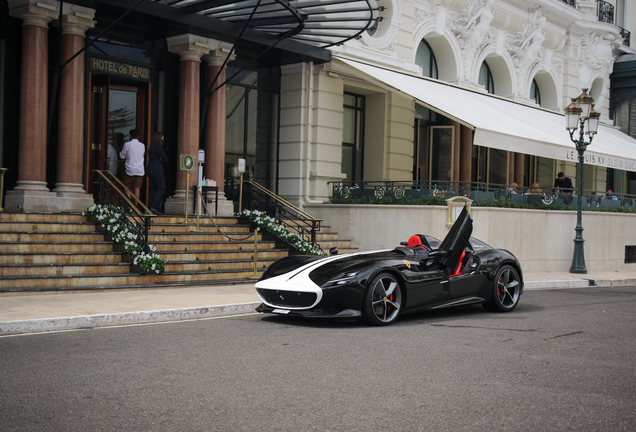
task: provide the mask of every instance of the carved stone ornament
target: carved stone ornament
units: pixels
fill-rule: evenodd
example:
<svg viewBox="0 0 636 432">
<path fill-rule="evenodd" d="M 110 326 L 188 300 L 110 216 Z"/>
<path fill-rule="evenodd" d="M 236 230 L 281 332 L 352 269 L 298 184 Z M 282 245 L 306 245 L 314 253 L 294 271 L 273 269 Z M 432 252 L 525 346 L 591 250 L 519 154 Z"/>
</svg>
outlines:
<svg viewBox="0 0 636 432">
<path fill-rule="evenodd" d="M 417 28 L 419 24 L 424 21 L 427 21 L 434 18 L 434 12 L 429 12 L 415 6 L 414 23 Z"/>
<path fill-rule="evenodd" d="M 606 32 L 591 32 L 583 37 L 580 44 L 579 67 L 586 66 L 592 70 L 599 71 L 609 74 L 613 63 L 613 57 L 612 52 L 614 43 L 616 38 L 613 34 Z"/>
<path fill-rule="evenodd" d="M 494 0 L 479 0 L 471 2 L 469 8 L 464 10 L 455 16 L 449 16 L 447 19 L 447 25 L 456 37 L 462 51 L 463 77 L 469 77 L 473 75 L 473 68 L 480 66 L 474 64 L 477 57 L 482 50 L 495 41 L 495 39 L 491 25 L 494 18 L 492 7 Z"/>
<path fill-rule="evenodd" d="M 506 43 L 506 48 L 512 57 L 518 70 L 523 69 L 527 70 L 541 59 L 543 55 L 542 50 L 542 45 L 545 40 L 545 36 L 544 32 L 546 24 L 546 18 L 543 16 L 541 7 L 536 7 L 533 11 L 530 19 L 519 33 L 509 38 Z"/>
<path fill-rule="evenodd" d="M 486 36 L 490 36 L 491 28 L 490 26 L 494 18 L 492 11 L 492 5 L 495 0 L 478 0 L 471 3 L 469 8 L 461 12 L 455 20 L 449 20 L 448 25 L 457 38 L 459 44 L 463 50 L 473 50 L 482 44 Z"/>
</svg>

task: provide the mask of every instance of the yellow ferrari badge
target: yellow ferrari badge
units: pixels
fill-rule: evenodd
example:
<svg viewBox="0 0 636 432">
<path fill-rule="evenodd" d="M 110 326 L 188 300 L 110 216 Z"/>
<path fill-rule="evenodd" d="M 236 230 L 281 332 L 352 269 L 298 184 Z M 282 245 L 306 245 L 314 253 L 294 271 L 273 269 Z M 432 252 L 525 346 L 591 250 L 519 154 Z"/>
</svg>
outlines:
<svg viewBox="0 0 636 432">
<path fill-rule="evenodd" d="M 411 267 L 410 261 L 409 263 L 407 260 L 403 260 L 403 261 L 408 268 L 410 269 Z"/>
</svg>

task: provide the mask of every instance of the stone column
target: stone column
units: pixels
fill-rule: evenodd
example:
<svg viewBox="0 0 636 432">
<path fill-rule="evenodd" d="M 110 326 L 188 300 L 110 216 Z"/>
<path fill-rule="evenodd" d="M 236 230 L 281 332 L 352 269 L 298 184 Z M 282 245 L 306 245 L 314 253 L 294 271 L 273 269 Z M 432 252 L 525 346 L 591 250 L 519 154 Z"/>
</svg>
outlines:
<svg viewBox="0 0 636 432">
<path fill-rule="evenodd" d="M 507 180 L 506 180 L 509 185 L 515 182 L 515 162 L 514 164 L 515 158 L 515 152 L 508 152 L 508 173 Z"/>
<path fill-rule="evenodd" d="M 473 133 L 472 129 L 463 125 L 460 125 L 460 176 L 459 180 L 463 182 L 470 182 L 472 175 L 472 149 Z"/>
<path fill-rule="evenodd" d="M 514 153 L 514 163 L 515 167 L 514 171 L 515 175 L 514 176 L 514 180 L 519 186 L 523 186 L 524 184 L 525 159 L 525 154 L 521 153 Z M 528 186 L 532 186 L 529 183 Z"/>
<path fill-rule="evenodd" d="M 462 125 L 457 122 L 451 121 L 450 124 L 454 126 L 453 161 L 453 171 L 451 180 L 456 182 L 460 180 L 461 148 L 461 129 Z"/>
<path fill-rule="evenodd" d="M 58 197 L 58 206 L 69 211 L 82 211 L 93 203 L 92 196 L 87 195 L 82 182 L 83 173 L 84 137 L 85 77 L 85 54 L 83 53 L 76 57 L 61 70 L 60 77 L 59 121 L 57 167 L 57 180 L 54 191 Z M 83 13 L 81 17 L 74 14 L 64 15 L 62 22 L 61 57 L 63 64 L 84 47 L 86 31 L 94 26 L 95 22 L 87 17 L 93 17 L 94 11 L 88 10 Z"/>
<path fill-rule="evenodd" d="M 204 168 L 204 178 L 215 180 L 219 190 L 218 215 L 231 216 L 234 212 L 233 203 L 225 198 L 224 189 L 225 159 L 226 115 L 226 89 L 225 85 L 214 92 L 210 98 L 203 101 L 208 103 L 205 121 L 204 138 L 205 161 Z M 212 46 L 212 51 L 207 55 L 203 57 L 207 64 L 208 83 L 212 84 L 212 90 L 225 81 L 226 77 L 226 69 L 221 67 L 229 54 L 221 50 L 221 42 L 210 40 L 219 46 Z M 216 78 L 218 73 L 218 78 L 213 84 L 212 81 Z M 236 55 L 232 55 L 232 61 Z"/>
<path fill-rule="evenodd" d="M 10 10 L 10 14 L 23 20 L 22 72 L 21 81 L 20 106 L 18 180 L 15 189 L 6 193 L 5 209 L 11 211 L 48 211 L 46 200 L 52 195 L 47 187 L 46 178 L 48 76 L 48 23 L 57 18 L 56 5 L 38 1 L 37 5 L 30 4 Z"/>
<path fill-rule="evenodd" d="M 201 57 L 210 51 L 207 43 L 207 39 L 193 35 L 187 34 L 167 38 L 169 51 L 180 55 L 181 59 L 178 133 L 178 154 L 189 154 L 197 158 L 199 146 L 200 108 L 200 65 Z M 188 198 L 188 214 L 193 212 L 198 172 L 194 170 L 189 173 L 189 184 L 186 185 L 187 171 L 179 170 L 177 174 L 177 186 L 174 196 L 166 200 L 165 211 L 169 214 L 185 214 L 186 189 L 190 190 Z"/>
</svg>

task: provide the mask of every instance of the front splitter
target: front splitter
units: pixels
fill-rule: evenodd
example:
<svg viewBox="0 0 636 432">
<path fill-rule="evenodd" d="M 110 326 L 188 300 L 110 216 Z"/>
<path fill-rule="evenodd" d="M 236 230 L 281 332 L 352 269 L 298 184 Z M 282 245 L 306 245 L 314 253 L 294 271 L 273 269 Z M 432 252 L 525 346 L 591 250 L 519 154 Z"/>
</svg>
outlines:
<svg viewBox="0 0 636 432">
<path fill-rule="evenodd" d="M 280 315 L 292 316 L 310 318 L 327 318 L 331 319 L 338 318 L 357 318 L 361 317 L 361 312 L 353 309 L 343 309 L 335 307 L 303 310 L 295 310 L 283 308 L 275 308 L 262 303 L 254 309 L 256 312 L 269 313 Z"/>
</svg>

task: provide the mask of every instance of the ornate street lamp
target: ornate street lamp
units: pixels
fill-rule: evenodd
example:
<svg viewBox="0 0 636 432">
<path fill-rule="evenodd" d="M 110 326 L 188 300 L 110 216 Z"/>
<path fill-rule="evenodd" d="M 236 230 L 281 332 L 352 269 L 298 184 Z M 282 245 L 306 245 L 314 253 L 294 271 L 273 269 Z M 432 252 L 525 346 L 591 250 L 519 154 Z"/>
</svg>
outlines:
<svg viewBox="0 0 636 432">
<path fill-rule="evenodd" d="M 571 266 L 569 272 L 583 274 L 587 273 L 585 262 L 583 245 L 584 241 L 582 234 L 583 229 L 582 224 L 583 171 L 584 159 L 584 153 L 597 131 L 600 114 L 593 109 L 593 98 L 587 94 L 587 89 L 583 89 L 583 93 L 577 99 L 572 99 L 572 103 L 565 108 L 566 129 L 568 130 L 572 142 L 575 143 L 578 154 L 578 192 L 576 236 L 574 240 L 574 252 Z M 574 139 L 574 133 L 579 128 L 579 140 Z M 584 134 L 589 134 L 589 142 L 584 142 Z"/>
</svg>

